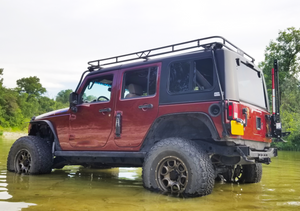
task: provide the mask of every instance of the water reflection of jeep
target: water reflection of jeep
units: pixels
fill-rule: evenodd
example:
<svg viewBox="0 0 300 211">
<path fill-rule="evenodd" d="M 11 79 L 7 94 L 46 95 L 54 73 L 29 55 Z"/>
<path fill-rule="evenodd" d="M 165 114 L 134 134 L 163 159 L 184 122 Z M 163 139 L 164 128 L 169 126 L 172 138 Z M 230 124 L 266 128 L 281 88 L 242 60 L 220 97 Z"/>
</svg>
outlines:
<svg viewBox="0 0 300 211">
<path fill-rule="evenodd" d="M 33 174 L 50 173 L 53 168 L 61 168 L 66 165 L 77 165 L 103 167 L 143 167 L 143 186 L 150 190 L 184 194 L 186 196 L 203 196 L 212 192 L 216 178 L 220 177 L 228 182 L 251 183 L 260 182 L 262 175 L 262 163 L 269 164 L 271 157 L 277 156 L 277 149 L 269 147 L 273 138 L 280 140 L 282 134 L 280 125 L 279 112 L 271 115 L 269 111 L 269 105 L 263 73 L 254 63 L 253 58 L 222 37 L 210 37 L 153 49 L 89 62 L 88 70 L 84 72 L 76 89 L 70 96 L 70 108 L 47 113 L 33 118 L 29 125 L 28 136 L 19 138 L 13 145 L 9 153 L 7 165 L 8 170 L 20 173 Z"/>
</svg>

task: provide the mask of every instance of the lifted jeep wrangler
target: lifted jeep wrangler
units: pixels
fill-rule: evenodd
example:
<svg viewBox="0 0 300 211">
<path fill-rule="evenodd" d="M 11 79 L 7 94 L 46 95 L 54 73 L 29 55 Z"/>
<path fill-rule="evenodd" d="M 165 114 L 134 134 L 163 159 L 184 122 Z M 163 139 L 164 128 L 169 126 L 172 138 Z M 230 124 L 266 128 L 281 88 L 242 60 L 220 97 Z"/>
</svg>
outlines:
<svg viewBox="0 0 300 211">
<path fill-rule="evenodd" d="M 70 108 L 58 110 L 35 117 L 29 124 L 28 135 L 17 140 L 12 146 L 8 156 L 7 169 L 16 173 L 35 174 L 50 173 L 53 168 L 61 168 L 66 165 L 77 165 L 103 167 L 143 167 L 142 175 L 144 187 L 150 190 L 184 194 L 186 196 L 203 196 L 211 193 L 217 176 L 229 182 L 254 183 L 261 181 L 262 171 L 262 163 L 269 164 L 271 157 L 277 156 L 277 149 L 269 147 L 273 138 L 280 140 L 285 133 L 281 133 L 281 127 L 279 115 L 279 102 L 275 100 L 273 116 L 269 112 L 269 103 L 263 73 L 254 63 L 253 58 L 222 37 L 215 36 L 109 58 L 89 62 L 88 70 L 84 72 L 76 89 L 70 96 Z M 276 67 L 274 77 L 277 77 Z M 273 81 L 278 83 L 278 79 Z"/>
</svg>

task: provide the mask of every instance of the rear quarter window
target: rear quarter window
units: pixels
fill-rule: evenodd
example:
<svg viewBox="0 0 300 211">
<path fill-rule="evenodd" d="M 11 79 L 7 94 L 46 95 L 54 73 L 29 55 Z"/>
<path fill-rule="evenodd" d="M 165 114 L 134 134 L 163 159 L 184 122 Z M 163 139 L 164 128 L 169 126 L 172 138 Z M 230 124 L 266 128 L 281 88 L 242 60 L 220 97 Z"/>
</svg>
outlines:
<svg viewBox="0 0 300 211">
<path fill-rule="evenodd" d="M 213 66 L 212 59 L 203 59 L 199 60 L 178 61 L 170 63 L 169 88 L 169 93 L 176 94 L 190 92 L 200 92 L 204 91 L 209 90 L 213 87 Z"/>
</svg>

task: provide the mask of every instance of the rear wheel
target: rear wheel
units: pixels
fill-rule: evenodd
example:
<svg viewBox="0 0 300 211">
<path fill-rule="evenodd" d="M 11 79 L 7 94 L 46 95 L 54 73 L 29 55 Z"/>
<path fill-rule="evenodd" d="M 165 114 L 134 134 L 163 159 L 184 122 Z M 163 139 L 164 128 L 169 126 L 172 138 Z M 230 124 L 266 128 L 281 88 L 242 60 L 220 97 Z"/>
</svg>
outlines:
<svg viewBox="0 0 300 211">
<path fill-rule="evenodd" d="M 257 183 L 261 181 L 262 175 L 262 164 L 260 163 L 256 163 L 258 164 L 244 165 L 243 167 L 244 175 L 243 179 L 245 183 Z"/>
<path fill-rule="evenodd" d="M 143 166 L 143 179 L 144 187 L 151 190 L 178 194 L 178 193 L 188 197 L 201 196 L 206 195 L 211 193 L 214 185 L 214 169 L 208 156 L 199 146 L 192 142 L 192 141 L 180 138 L 168 138 L 163 140 L 162 140 L 152 147 L 145 158 Z"/>
<path fill-rule="evenodd" d="M 223 175 L 227 182 L 231 182 L 248 183 L 257 183 L 261 181 L 262 175 L 262 164 L 260 163 L 255 163 L 257 164 L 242 165 L 238 165 L 233 169 L 231 168 L 225 173 Z"/>
<path fill-rule="evenodd" d="M 39 174 L 50 173 L 52 168 L 52 158 L 51 149 L 47 143 L 42 138 L 35 136 L 26 136 L 18 139 L 12 146 L 9 153 L 7 161 L 7 170 L 18 173 L 29 174 Z"/>
</svg>

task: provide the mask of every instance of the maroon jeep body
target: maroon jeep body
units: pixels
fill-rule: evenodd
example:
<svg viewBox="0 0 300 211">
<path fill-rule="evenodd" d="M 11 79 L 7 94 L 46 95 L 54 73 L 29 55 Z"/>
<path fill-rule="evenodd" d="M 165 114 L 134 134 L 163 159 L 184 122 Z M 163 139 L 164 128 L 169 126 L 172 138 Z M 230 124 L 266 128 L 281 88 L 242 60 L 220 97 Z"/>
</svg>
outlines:
<svg viewBox="0 0 300 211">
<path fill-rule="evenodd" d="M 151 190 L 183 194 L 187 196 L 202 196 L 212 193 L 215 179 L 219 177 L 228 182 L 255 183 L 260 181 L 262 174 L 262 163 L 270 164 L 270 157 L 277 156 L 277 149 L 269 147 L 273 135 L 268 98 L 263 73 L 254 63 L 254 59 L 226 40 L 221 37 L 210 37 L 178 44 L 90 62 L 88 70 L 83 75 L 75 91 L 70 96 L 70 108 L 51 112 L 33 118 L 29 126 L 28 135 L 16 141 L 9 154 L 7 166 L 9 171 L 31 174 L 50 173 L 52 168 L 61 168 L 66 165 L 78 165 L 98 167 L 143 167 L 143 175 L 144 187 Z"/>
</svg>

